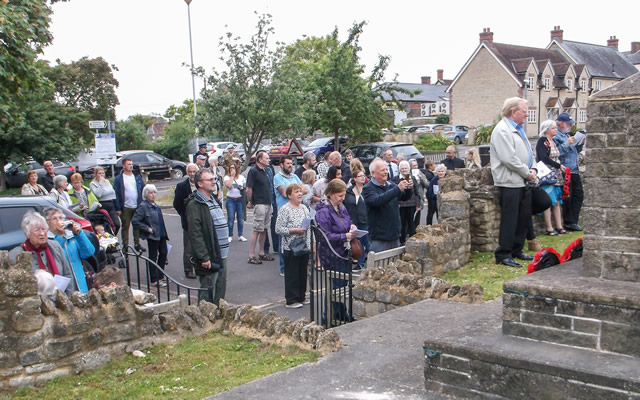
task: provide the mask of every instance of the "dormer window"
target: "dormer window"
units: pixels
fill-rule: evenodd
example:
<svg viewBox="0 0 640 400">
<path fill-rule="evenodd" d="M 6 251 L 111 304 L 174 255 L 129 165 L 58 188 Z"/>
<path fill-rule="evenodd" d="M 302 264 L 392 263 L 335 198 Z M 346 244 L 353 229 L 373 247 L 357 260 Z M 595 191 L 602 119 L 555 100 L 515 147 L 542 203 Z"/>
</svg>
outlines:
<svg viewBox="0 0 640 400">
<path fill-rule="evenodd" d="M 586 93 L 587 89 L 587 83 L 586 79 L 582 79 L 580 82 L 580 87 L 582 92 L 585 93 Z"/>
<path fill-rule="evenodd" d="M 529 75 L 527 84 L 528 86 L 528 90 L 534 90 L 535 81 L 535 77 Z"/>
<path fill-rule="evenodd" d="M 544 83 L 544 87 L 545 91 L 549 91 L 551 88 L 551 79 L 549 77 L 545 77 L 543 81 Z"/>
</svg>

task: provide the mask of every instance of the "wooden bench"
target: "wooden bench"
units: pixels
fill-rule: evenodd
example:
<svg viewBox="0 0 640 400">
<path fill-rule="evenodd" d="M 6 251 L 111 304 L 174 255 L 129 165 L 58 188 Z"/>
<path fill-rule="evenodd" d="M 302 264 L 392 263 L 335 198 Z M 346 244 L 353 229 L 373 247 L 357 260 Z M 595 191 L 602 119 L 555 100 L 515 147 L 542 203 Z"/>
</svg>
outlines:
<svg viewBox="0 0 640 400">
<path fill-rule="evenodd" d="M 377 253 L 373 252 L 369 252 L 367 256 L 366 266 L 367 270 L 369 268 L 385 266 L 389 264 L 397 259 L 401 259 L 405 251 L 405 247 L 403 246 L 397 248 L 384 251 Z"/>
</svg>

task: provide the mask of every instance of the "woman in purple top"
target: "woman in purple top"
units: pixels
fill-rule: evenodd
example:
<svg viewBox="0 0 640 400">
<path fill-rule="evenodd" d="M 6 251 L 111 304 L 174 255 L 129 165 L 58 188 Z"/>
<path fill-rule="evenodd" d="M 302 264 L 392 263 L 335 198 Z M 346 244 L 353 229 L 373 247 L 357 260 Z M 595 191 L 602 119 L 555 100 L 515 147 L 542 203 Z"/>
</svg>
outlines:
<svg viewBox="0 0 640 400">
<path fill-rule="evenodd" d="M 315 218 L 318 226 L 326 235 L 333 250 L 342 257 L 346 258 L 349 254 L 345 246 L 353 237 L 352 231 L 358 228 L 352 222 L 347 209 L 343 204 L 346 192 L 346 184 L 340 179 L 335 179 L 329 182 L 325 191 L 326 200 L 318 203 L 316 207 L 316 213 Z M 318 250 L 321 266 L 325 269 L 330 269 L 348 273 L 349 261 L 338 258 L 328 247 L 324 239 L 318 238 Z"/>
</svg>

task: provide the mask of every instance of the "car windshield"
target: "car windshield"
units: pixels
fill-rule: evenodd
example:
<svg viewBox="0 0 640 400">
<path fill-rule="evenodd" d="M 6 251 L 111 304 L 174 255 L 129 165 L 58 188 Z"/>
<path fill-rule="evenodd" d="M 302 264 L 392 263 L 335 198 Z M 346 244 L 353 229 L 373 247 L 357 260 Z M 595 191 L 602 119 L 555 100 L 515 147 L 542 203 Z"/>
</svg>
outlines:
<svg viewBox="0 0 640 400">
<path fill-rule="evenodd" d="M 309 144 L 309 147 L 318 147 L 325 146 L 329 141 L 333 139 L 334 138 L 328 137 L 330 138 L 320 138 L 315 140 Z"/>
<path fill-rule="evenodd" d="M 396 152 L 397 153 L 403 154 L 409 158 L 416 155 L 421 154 L 419 151 L 415 146 L 411 145 L 403 145 L 405 146 L 401 146 L 393 147 L 393 148 Z"/>
</svg>

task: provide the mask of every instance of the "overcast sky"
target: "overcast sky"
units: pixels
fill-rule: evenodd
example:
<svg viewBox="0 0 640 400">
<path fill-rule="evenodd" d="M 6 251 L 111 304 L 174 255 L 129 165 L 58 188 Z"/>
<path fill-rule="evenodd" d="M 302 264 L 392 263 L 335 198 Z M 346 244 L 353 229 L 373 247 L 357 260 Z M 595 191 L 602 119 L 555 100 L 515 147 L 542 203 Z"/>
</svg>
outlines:
<svg viewBox="0 0 640 400">
<path fill-rule="evenodd" d="M 443 69 L 445 79 L 453 79 L 478 45 L 478 34 L 485 28 L 490 27 L 496 42 L 545 48 L 550 40 L 550 32 L 556 24 L 564 30 L 564 39 L 604 45 L 610 35 L 617 35 L 621 51 L 630 51 L 630 41 L 640 41 L 639 19 L 640 3 L 614 0 L 604 2 L 591 0 L 568 2 L 546 1 L 525 2 L 505 1 L 389 1 L 332 0 L 318 1 L 275 1 L 241 0 L 231 1 L 193 0 L 190 7 L 193 42 L 194 64 L 205 68 L 209 74 L 213 67 L 220 69 L 218 38 L 228 31 L 247 39 L 254 33 L 257 17 L 254 12 L 272 14 L 276 39 L 289 44 L 304 36 L 325 36 L 337 26 L 343 39 L 354 21 L 367 21 L 361 40 L 361 59 L 369 73 L 379 54 L 391 55 L 391 63 L 387 73 L 389 80 L 397 73 L 400 82 L 420 83 L 420 76 L 431 76 L 435 81 L 437 69 Z M 192 96 L 191 77 L 188 69 L 181 65 L 190 61 L 187 10 L 184 0 L 73 0 L 54 4 L 51 29 L 54 36 L 53 44 L 45 50 L 44 58 L 68 63 L 84 56 L 104 58 L 119 68 L 115 75 L 120 84 L 117 93 L 120 103 L 116 110 L 118 119 L 124 119 L 133 114 L 163 113 L 172 104 L 179 104 Z M 196 81 L 196 91 L 200 90 L 202 82 Z"/>
</svg>

